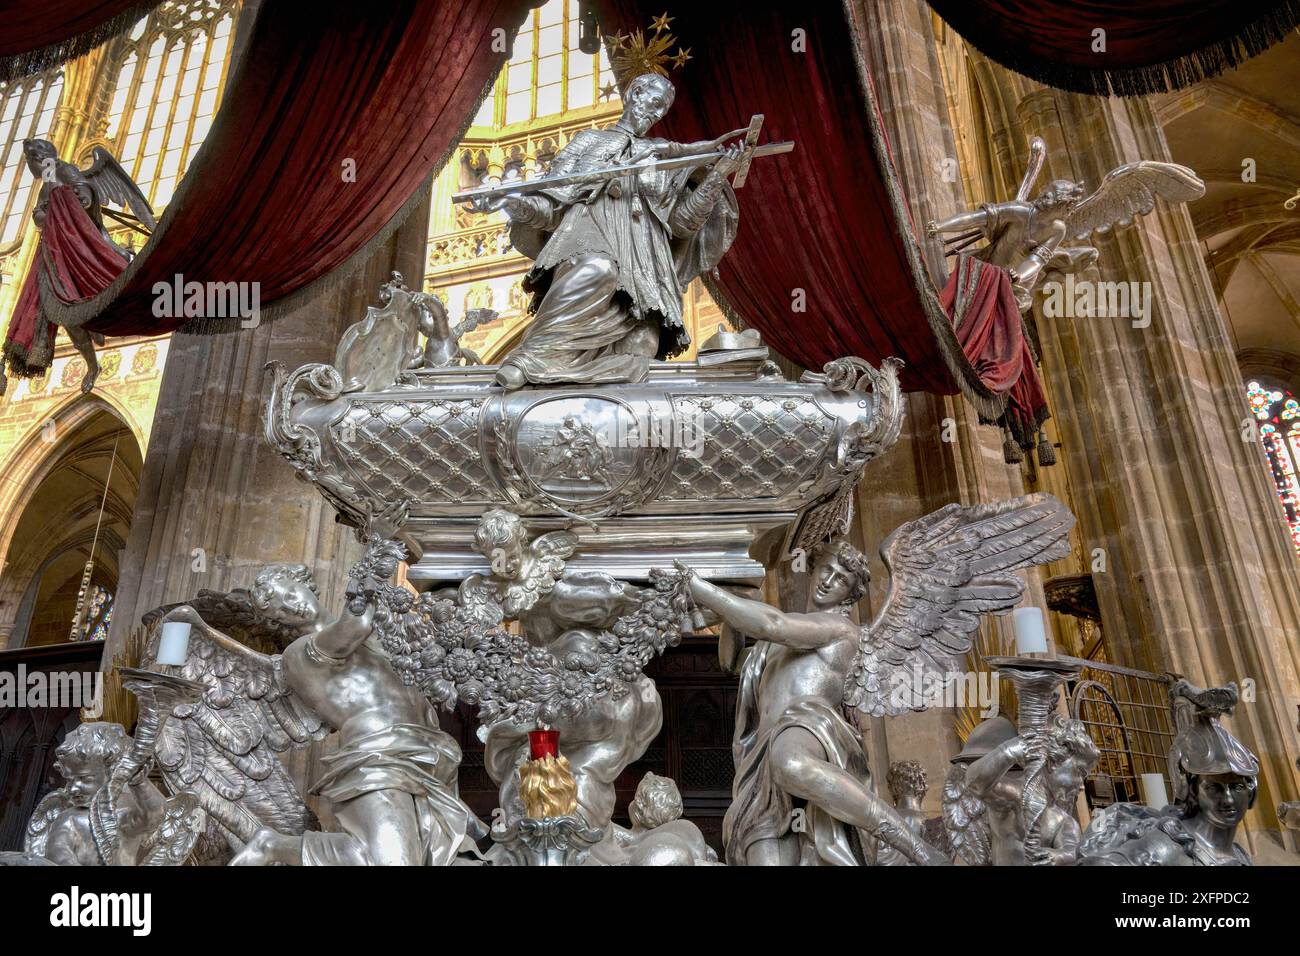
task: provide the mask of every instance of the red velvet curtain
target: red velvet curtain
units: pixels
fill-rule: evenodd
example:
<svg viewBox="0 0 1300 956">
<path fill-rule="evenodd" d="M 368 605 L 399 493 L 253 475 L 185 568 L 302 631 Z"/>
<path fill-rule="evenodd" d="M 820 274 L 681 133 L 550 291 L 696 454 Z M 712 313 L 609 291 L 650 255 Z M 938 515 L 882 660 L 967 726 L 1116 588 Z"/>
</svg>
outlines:
<svg viewBox="0 0 1300 956">
<path fill-rule="evenodd" d="M 85 53 L 127 28 L 158 4 L 159 0 L 31 0 L 0 0 L 0 83 L 34 73 Z"/>
<path fill-rule="evenodd" d="M 34 261 L 21 290 L 7 332 L 3 352 L 0 356 L 0 395 L 6 390 L 4 367 L 6 363 L 19 375 L 40 374 L 52 361 L 55 331 L 41 309 L 42 287 L 49 289 L 46 294 L 64 302 L 76 302 L 93 296 L 108 286 L 122 271 L 126 264 L 125 258 L 102 234 L 80 204 L 71 187 L 61 186 L 52 190 L 46 213 L 46 228 L 42 232 Z"/>
<path fill-rule="evenodd" d="M 1218 74 L 1283 39 L 1300 21 L 1300 0 L 1054 0 L 1030 3 L 1023 0 L 928 0 L 932 8 L 962 37 L 1000 64 L 1048 85 L 1085 94 L 1138 95 L 1180 88 Z M 1099 48 L 1098 30 L 1104 30 L 1104 48 Z"/>
<path fill-rule="evenodd" d="M 791 155 L 754 159 L 746 185 L 737 192 L 742 217 L 738 237 L 720 266 L 714 289 L 719 299 L 783 355 L 812 370 L 837 357 L 856 355 L 876 363 L 889 355 L 905 359 L 904 386 L 947 395 L 961 390 L 982 400 L 981 410 L 995 418 L 1001 403 L 964 360 L 950 324 L 923 269 L 869 87 L 864 89 L 852 32 L 840 3 L 774 2 L 755 4 L 734 0 L 676 7 L 670 29 L 693 58 L 670 75 L 677 89 L 676 102 L 655 133 L 682 141 L 713 137 L 746 124 L 753 113 L 765 114 L 762 141 L 793 140 L 797 146 Z M 608 34 L 646 28 L 658 0 L 604 0 L 602 22 Z"/>
<path fill-rule="evenodd" d="M 185 282 L 258 282 L 262 304 L 282 300 L 342 266 L 400 222 L 402 212 L 454 146 L 506 57 L 501 39 L 513 35 L 529 5 L 523 0 L 390 0 L 376 7 L 349 0 L 326 0 L 304 8 L 280 1 L 263 4 L 215 123 L 151 239 L 118 280 L 97 298 L 76 306 L 45 300 L 46 313 L 63 325 L 80 325 L 105 334 L 159 333 L 186 325 L 186 318 L 153 316 L 154 284 L 183 276 Z"/>
</svg>

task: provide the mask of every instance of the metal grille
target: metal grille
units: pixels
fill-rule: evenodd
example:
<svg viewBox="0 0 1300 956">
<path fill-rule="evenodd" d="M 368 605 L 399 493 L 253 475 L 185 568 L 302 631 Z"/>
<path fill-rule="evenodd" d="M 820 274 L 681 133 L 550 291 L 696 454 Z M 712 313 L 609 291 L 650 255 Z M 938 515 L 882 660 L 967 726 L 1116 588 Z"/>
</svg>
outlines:
<svg viewBox="0 0 1300 956">
<path fill-rule="evenodd" d="M 1142 773 L 1160 773 L 1165 776 L 1166 793 L 1170 793 L 1167 775 L 1167 755 L 1175 735 L 1168 695 L 1176 675 L 1160 674 L 1094 661 L 1073 659 L 1084 665 L 1079 678 L 1070 685 L 1071 712 L 1083 723 L 1101 752 L 1097 767 L 1087 780 L 1086 795 L 1091 808 L 1127 801 L 1142 802 L 1139 782 Z"/>
</svg>

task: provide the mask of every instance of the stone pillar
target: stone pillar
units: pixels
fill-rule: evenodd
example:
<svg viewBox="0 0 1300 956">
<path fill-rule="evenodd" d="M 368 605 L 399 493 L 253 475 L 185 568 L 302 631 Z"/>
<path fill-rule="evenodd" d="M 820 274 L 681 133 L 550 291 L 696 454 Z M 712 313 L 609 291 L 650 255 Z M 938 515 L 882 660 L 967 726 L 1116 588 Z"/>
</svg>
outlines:
<svg viewBox="0 0 1300 956">
<path fill-rule="evenodd" d="M 125 630 L 139 626 L 141 614 L 159 605 L 188 599 L 202 588 L 223 590 L 250 585 L 257 567 L 269 563 L 304 563 L 313 569 L 326 609 L 339 611 L 348 566 L 361 554 L 352 530 L 335 523 L 335 513 L 313 486 L 300 480 L 262 436 L 262 418 L 269 390 L 268 361 L 280 361 L 291 369 L 310 362 L 332 362 L 339 337 L 348 325 L 362 318 L 391 271 L 399 270 L 413 288 L 422 282 L 428 211 L 428 199 L 416 206 L 404 224 L 351 275 L 313 302 L 251 329 L 215 336 L 176 334 L 172 338 L 121 575 L 107 661 L 119 652 Z"/>
<path fill-rule="evenodd" d="M 867 606 L 874 615 L 884 598 L 889 580 L 875 552 L 880 542 L 897 526 L 953 502 L 975 504 L 1019 496 L 1037 488 L 1034 465 L 1015 466 L 1004 463 L 999 429 L 979 425 L 977 413 L 962 398 L 909 394 L 904 430 L 894 450 L 870 465 L 858 493 L 858 522 L 853 541 L 873 559 L 873 585 Z M 857 34 L 870 69 L 895 165 L 901 178 L 914 224 L 944 218 L 967 206 L 962 183 L 955 173 L 958 153 L 951 126 L 929 8 L 922 0 L 861 0 L 856 6 Z M 929 812 L 937 812 L 948 760 L 961 746 L 955 731 L 957 713 L 950 709 L 937 709 L 886 720 L 870 720 L 866 735 L 873 773 L 883 793 L 885 771 L 892 760 L 913 759 L 923 763 L 931 784 L 924 804 Z M 926 251 L 936 287 L 946 280 L 941 247 L 932 241 Z M 990 640 L 1010 644 L 1012 637 L 1006 620 L 985 623 Z M 1045 607 L 1038 573 L 1030 573 L 1026 602 Z"/>
<path fill-rule="evenodd" d="M 1127 318 L 1055 319 L 1040 324 L 1045 374 L 1086 549 L 1100 548 L 1106 571 L 1094 574 L 1108 651 L 1114 663 L 1181 674 L 1201 686 L 1251 681 L 1258 699 L 1241 703 L 1229 727 L 1261 760 L 1260 793 L 1250 820 L 1257 829 L 1277 830 L 1275 805 L 1297 797 L 1295 715 L 1300 667 L 1300 580 L 1296 561 L 1256 446 L 1250 443 L 1243 383 L 1188 211 L 1160 204 L 1153 213 L 1110 236 L 1098 238 L 1102 280 L 1145 282 L 1153 293 L 1150 326 L 1138 328 Z M 991 86 L 983 91 L 985 102 L 1016 103 L 1016 110 L 987 111 L 993 141 L 1024 143 L 1035 133 L 1047 142 L 1049 169 L 1042 178 L 1072 178 L 1093 189 L 1111 168 L 1140 159 L 1174 161 L 1147 100 L 1085 97 L 1034 86 L 970 52 L 980 74 Z M 1024 165 L 1003 150 L 1004 179 L 1017 182 Z"/>
</svg>

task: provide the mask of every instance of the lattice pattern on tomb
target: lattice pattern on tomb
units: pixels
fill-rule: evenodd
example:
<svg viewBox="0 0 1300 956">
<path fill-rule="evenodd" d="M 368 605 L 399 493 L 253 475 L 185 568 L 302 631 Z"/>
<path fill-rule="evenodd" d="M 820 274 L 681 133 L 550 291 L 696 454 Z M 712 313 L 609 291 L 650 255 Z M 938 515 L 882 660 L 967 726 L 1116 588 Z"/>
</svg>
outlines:
<svg viewBox="0 0 1300 956">
<path fill-rule="evenodd" d="M 504 500 L 487 475 L 478 446 L 480 399 L 425 399 L 418 401 L 353 402 L 344 417 L 331 426 L 331 437 L 354 476 L 369 492 L 385 500 L 405 500 L 429 504 Z"/>
<path fill-rule="evenodd" d="M 671 500 L 780 498 L 790 493 L 814 471 L 834 437 L 834 419 L 814 401 L 802 396 L 742 395 L 729 395 L 673 396 L 675 414 L 687 439 L 698 433 L 705 437 L 698 458 L 679 453 L 672 474 L 659 497 Z"/>
</svg>

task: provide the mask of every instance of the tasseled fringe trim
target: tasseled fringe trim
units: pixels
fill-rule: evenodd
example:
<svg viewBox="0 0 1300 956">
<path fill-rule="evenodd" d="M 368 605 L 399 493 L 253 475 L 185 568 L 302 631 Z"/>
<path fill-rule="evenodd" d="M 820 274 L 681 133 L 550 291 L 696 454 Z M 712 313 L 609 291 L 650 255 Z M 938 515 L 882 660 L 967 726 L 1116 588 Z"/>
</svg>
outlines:
<svg viewBox="0 0 1300 956">
<path fill-rule="evenodd" d="M 5 341 L 0 356 L 0 395 L 4 395 L 7 387 L 5 371 L 18 378 L 35 378 L 45 374 L 52 364 L 54 353 L 54 336 L 50 334 L 49 323 L 42 318 L 38 318 L 38 325 L 34 340 L 29 348 L 13 340 Z"/>
<path fill-rule="evenodd" d="M 0 83 L 6 83 L 46 71 L 83 55 L 130 29 L 133 25 L 159 5 L 160 0 L 136 4 L 92 29 L 68 39 L 42 48 L 0 58 Z"/>
<path fill-rule="evenodd" d="M 1300 0 L 1284 0 L 1241 28 L 1235 33 L 1216 40 L 1208 46 L 1164 63 L 1121 69 L 1097 69 L 1027 57 L 1022 49 L 1005 46 L 998 35 L 980 33 L 972 36 L 954 28 L 967 42 L 1004 67 L 1048 86 L 1086 95 L 1130 97 L 1174 91 L 1216 76 L 1237 66 L 1285 38 L 1300 22 Z"/>
</svg>

